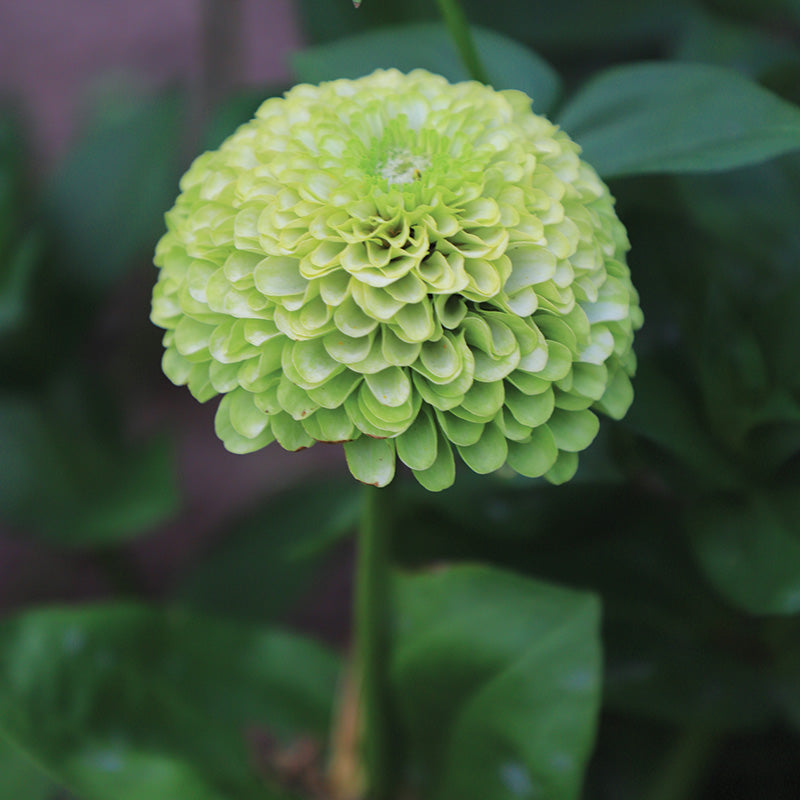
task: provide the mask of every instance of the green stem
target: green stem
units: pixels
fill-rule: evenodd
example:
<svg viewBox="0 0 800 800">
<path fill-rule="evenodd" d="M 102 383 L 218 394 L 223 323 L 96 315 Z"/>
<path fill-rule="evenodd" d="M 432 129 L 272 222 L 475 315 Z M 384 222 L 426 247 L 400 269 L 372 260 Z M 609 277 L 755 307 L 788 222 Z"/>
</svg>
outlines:
<svg viewBox="0 0 800 800">
<path fill-rule="evenodd" d="M 359 704 L 362 723 L 360 739 L 366 774 L 369 800 L 387 800 L 392 796 L 393 757 L 391 741 L 391 705 L 389 696 L 388 679 L 390 605 L 390 531 L 391 510 L 389 506 L 390 490 L 367 486 L 365 490 L 364 503 L 358 539 L 358 557 L 355 593 L 355 624 L 356 668 L 360 684 Z"/>
<path fill-rule="evenodd" d="M 469 24 L 465 15 L 457 0 L 437 0 L 441 14 L 464 64 L 472 78 L 485 84 L 490 83 L 487 71 L 477 51 Z"/>
<path fill-rule="evenodd" d="M 665 757 L 653 780 L 649 791 L 645 796 L 646 800 L 689 800 L 696 797 L 710 760 L 720 741 L 720 733 L 710 728 L 705 724 L 689 726 L 677 736 L 674 744 Z"/>
</svg>

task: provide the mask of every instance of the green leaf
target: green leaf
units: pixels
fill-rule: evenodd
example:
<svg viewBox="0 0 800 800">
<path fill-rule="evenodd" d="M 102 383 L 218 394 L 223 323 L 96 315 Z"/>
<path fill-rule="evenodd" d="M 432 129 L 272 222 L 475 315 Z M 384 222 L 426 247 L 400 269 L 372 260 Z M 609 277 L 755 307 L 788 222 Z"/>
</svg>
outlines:
<svg viewBox="0 0 800 800">
<path fill-rule="evenodd" d="M 442 75 L 452 81 L 469 80 L 468 75 L 444 25 L 437 23 L 421 23 L 379 29 L 299 52 L 293 58 L 293 67 L 300 80 L 312 83 L 338 78 L 357 78 L 379 68 L 394 67 L 406 72 L 416 68 L 423 68 Z M 475 44 L 495 89 L 518 89 L 532 97 L 534 111 L 546 114 L 559 93 L 559 78 L 552 68 L 541 58 L 517 42 L 484 28 L 473 28 Z"/>
<path fill-rule="evenodd" d="M 460 566 L 433 573 L 400 578 L 398 590 L 398 637 L 394 656 L 393 679 L 414 757 L 425 781 L 425 794 L 440 800 L 504 800 L 528 795 L 567 800 L 579 797 L 584 766 L 593 742 L 600 687 L 599 607 L 595 598 L 486 567 Z"/>
<path fill-rule="evenodd" d="M 797 52 L 790 42 L 765 31 L 758 30 L 755 26 L 736 23 L 706 14 L 701 11 L 692 15 L 685 26 L 676 44 L 673 58 L 678 61 L 697 63 L 701 62 L 734 69 L 755 79 L 767 70 L 798 59 Z"/>
<path fill-rule="evenodd" d="M 258 752 L 251 749 L 253 736 L 271 736 L 285 743 L 302 734 L 325 735 L 338 668 L 335 659 L 320 647 L 289 634 L 261 630 L 134 605 L 37 610 L 4 622 L 0 636 L 0 729 L 86 800 L 142 800 L 174 800 L 179 797 L 213 800 L 276 798 L 259 776 Z"/>
<path fill-rule="evenodd" d="M 644 63 L 613 68 L 595 77 L 568 103 L 559 116 L 559 123 L 583 148 L 583 156 L 603 177 L 663 172 L 703 172 L 727 169 L 757 163 L 800 148 L 800 110 L 737 74 L 712 66 L 671 63 Z"/>
<path fill-rule="evenodd" d="M 36 234 L 29 234 L 23 237 L 15 249 L 3 257 L 0 267 L 0 337 L 4 337 L 19 330 L 29 313 L 30 297 L 42 250 L 40 237 Z"/>
<path fill-rule="evenodd" d="M 738 607 L 754 614 L 795 614 L 800 612 L 800 505 L 796 488 L 783 491 L 713 500 L 690 510 L 688 517 L 689 530 L 696 555 L 709 580 L 725 598 Z"/>
<path fill-rule="evenodd" d="M 42 399 L 27 395 L 0 395 L 0 496 L 0 512 L 8 521 L 67 546 L 82 546 L 113 543 L 138 536 L 171 516 L 177 509 L 179 501 L 170 442 L 156 438 L 131 446 L 120 445 L 92 415 L 92 398 L 81 396 Z"/>
<path fill-rule="evenodd" d="M 361 504 L 361 487 L 349 477 L 345 480 L 305 481 L 300 485 L 277 494 L 261 505 L 237 525 L 191 569 L 184 576 L 177 590 L 177 599 L 194 609 L 223 614 L 247 621 L 273 621 L 281 616 L 309 585 L 321 566 L 320 558 L 328 546 L 353 530 L 358 522 Z"/>
<path fill-rule="evenodd" d="M 700 485 L 715 488 L 730 488 L 738 486 L 741 480 L 731 464 L 720 451 L 687 393 L 677 380 L 670 377 L 651 360 L 642 361 L 635 379 L 635 395 L 634 402 L 624 422 L 625 426 L 654 444 L 677 460 L 683 468 L 691 470 L 688 480 L 694 482 L 701 481 Z"/>
<path fill-rule="evenodd" d="M 147 258 L 163 226 L 163 214 L 176 195 L 183 103 L 175 93 L 106 105 L 95 114 L 88 128 L 46 189 L 44 203 L 45 216 L 57 245 L 55 255 L 63 271 L 62 276 L 71 291 L 101 291 L 114 283 L 137 257 Z"/>
<path fill-rule="evenodd" d="M 54 795 L 55 789 L 52 782 L 45 772 L 35 765 L 21 752 L 0 734 L 0 798 L 7 800 L 46 800 Z"/>
<path fill-rule="evenodd" d="M 363 483 L 382 487 L 391 482 L 395 472 L 395 448 L 393 440 L 372 438 L 367 436 L 362 436 L 357 439 L 344 443 L 344 449 L 348 465 L 355 478 Z"/>
</svg>

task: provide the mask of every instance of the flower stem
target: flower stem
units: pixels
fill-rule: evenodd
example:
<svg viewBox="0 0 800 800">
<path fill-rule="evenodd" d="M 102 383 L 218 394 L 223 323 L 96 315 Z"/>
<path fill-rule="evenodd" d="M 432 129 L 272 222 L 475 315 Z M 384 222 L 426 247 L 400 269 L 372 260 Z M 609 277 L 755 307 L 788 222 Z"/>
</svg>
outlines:
<svg viewBox="0 0 800 800">
<path fill-rule="evenodd" d="M 646 800 L 688 800 L 697 796 L 699 787 L 712 756 L 720 742 L 720 736 L 718 732 L 703 724 L 689 726 L 677 736 L 674 744 L 665 757 L 657 772 L 648 792 L 645 796 Z"/>
<path fill-rule="evenodd" d="M 443 18 L 462 60 L 470 75 L 473 79 L 488 85 L 490 83 L 487 71 L 477 51 L 473 37 L 466 17 L 457 0 L 436 0 Z"/>
<path fill-rule="evenodd" d="M 356 667 L 360 685 L 359 704 L 362 716 L 361 749 L 364 762 L 369 800 L 387 800 L 392 796 L 393 758 L 391 741 L 392 717 L 388 685 L 390 602 L 390 544 L 391 524 L 390 489 L 367 486 L 365 490 L 362 516 L 358 539 L 358 557 L 355 592 L 355 645 Z"/>
</svg>

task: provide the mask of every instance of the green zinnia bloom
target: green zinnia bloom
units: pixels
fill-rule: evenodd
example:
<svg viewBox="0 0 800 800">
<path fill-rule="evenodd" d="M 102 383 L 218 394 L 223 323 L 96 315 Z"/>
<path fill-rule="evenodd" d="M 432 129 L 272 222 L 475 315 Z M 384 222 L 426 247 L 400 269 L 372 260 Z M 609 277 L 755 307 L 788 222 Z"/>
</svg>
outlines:
<svg viewBox="0 0 800 800">
<path fill-rule="evenodd" d="M 589 445 L 599 429 L 595 409 L 619 419 L 632 403 L 633 333 L 643 320 L 625 261 L 628 242 L 606 186 L 579 156 L 579 147 L 545 118 L 532 113 L 530 99 L 519 91 L 496 91 L 475 82 L 454 84 L 420 69 L 408 75 L 390 69 L 356 80 L 297 86 L 281 98 L 270 99 L 216 151 L 202 154 L 187 172 L 154 259 L 161 271 L 154 291 L 152 320 L 165 329 L 163 370 L 175 384 L 186 384 L 200 402 L 222 393 L 215 430 L 231 452 L 246 453 L 275 442 L 292 451 L 320 442 L 343 442 L 352 473 L 362 481 L 383 486 L 393 478 L 397 456 L 429 490 L 442 490 L 455 480 L 454 449 L 471 469 L 485 474 L 507 464 L 520 474 L 562 482 L 575 474 L 578 452 Z"/>
</svg>

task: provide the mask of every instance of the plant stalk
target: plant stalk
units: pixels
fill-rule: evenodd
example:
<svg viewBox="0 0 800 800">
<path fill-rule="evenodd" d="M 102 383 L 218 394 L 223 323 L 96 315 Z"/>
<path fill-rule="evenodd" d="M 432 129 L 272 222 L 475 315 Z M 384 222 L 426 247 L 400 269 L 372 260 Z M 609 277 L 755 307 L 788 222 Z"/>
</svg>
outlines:
<svg viewBox="0 0 800 800">
<path fill-rule="evenodd" d="M 437 0 L 440 11 L 461 58 L 468 72 L 473 79 L 488 85 L 490 81 L 484 65 L 478 53 L 467 18 L 457 0 Z"/>
<path fill-rule="evenodd" d="M 720 734 L 705 724 L 698 724 L 689 726 L 677 736 L 673 746 L 666 755 L 656 774 L 649 791 L 645 796 L 645 800 L 689 800 L 696 797 L 710 760 L 720 743 Z"/>
<path fill-rule="evenodd" d="M 364 503 L 358 539 L 358 550 L 355 595 L 355 650 L 357 679 L 360 688 L 358 705 L 361 711 L 361 753 L 364 765 L 367 787 L 366 797 L 370 800 L 389 800 L 393 793 L 392 711 L 388 685 L 390 610 L 391 493 L 389 489 L 366 486 L 364 497 Z"/>
</svg>

